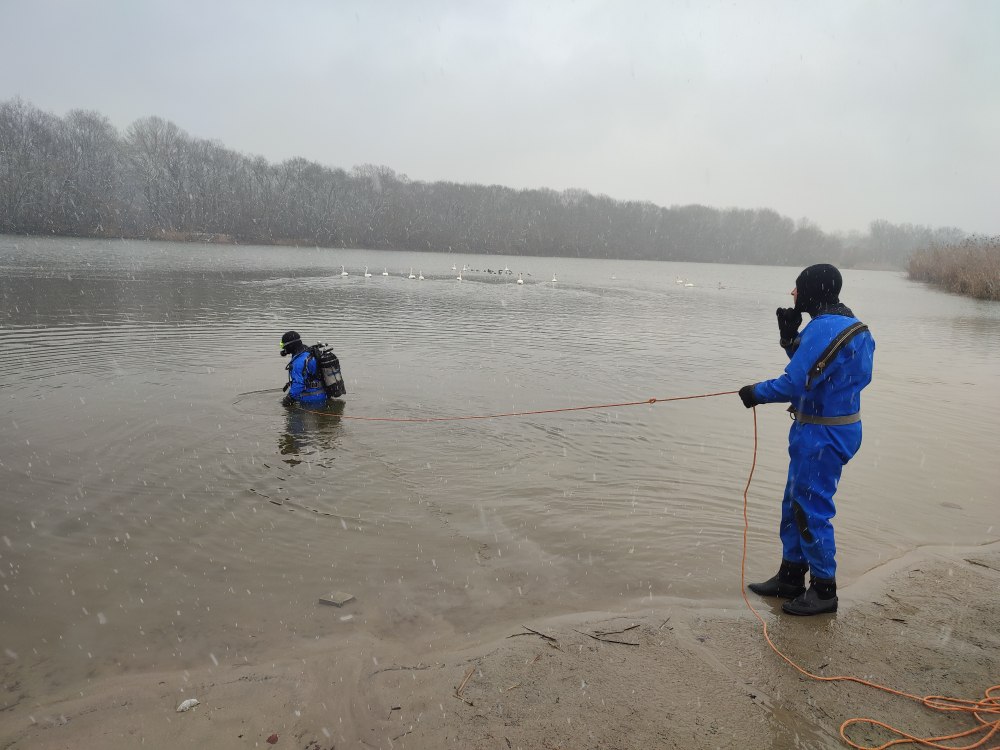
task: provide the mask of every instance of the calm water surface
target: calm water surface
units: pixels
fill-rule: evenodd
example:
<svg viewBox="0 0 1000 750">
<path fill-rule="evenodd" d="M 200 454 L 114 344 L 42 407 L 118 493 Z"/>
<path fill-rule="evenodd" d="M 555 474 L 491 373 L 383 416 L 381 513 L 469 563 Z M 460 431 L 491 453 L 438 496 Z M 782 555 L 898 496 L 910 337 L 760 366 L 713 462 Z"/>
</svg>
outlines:
<svg viewBox="0 0 1000 750">
<path fill-rule="evenodd" d="M 351 420 L 286 410 L 279 405 L 285 362 L 276 352 L 286 328 L 335 346 L 350 390 L 343 415 L 408 418 L 490 414 L 731 391 L 782 371 L 773 308 L 787 304 L 798 268 L 554 259 L 0 237 L 0 641 L 7 669 L 37 693 L 123 671 L 259 659 L 300 639 L 362 632 L 425 644 L 456 636 L 475 641 L 534 616 L 603 609 L 634 609 L 677 600 L 738 604 L 743 491 L 753 455 L 753 418 L 734 395 L 669 403 L 478 421 L 403 423 Z M 996 440 L 1000 419 L 1000 306 L 938 293 L 895 273 L 847 271 L 843 298 L 872 329 L 877 341 L 875 382 L 863 393 L 864 446 L 846 470 L 838 498 L 839 580 L 848 586 L 866 571 L 917 546 L 984 543 L 1000 537 Z M 751 492 L 750 575 L 769 575 L 780 554 L 775 530 L 786 465 L 787 414 L 777 405 L 758 408 L 759 456 Z M 358 600 L 333 617 L 316 615 L 316 598 L 333 590 L 350 591 Z"/>
</svg>

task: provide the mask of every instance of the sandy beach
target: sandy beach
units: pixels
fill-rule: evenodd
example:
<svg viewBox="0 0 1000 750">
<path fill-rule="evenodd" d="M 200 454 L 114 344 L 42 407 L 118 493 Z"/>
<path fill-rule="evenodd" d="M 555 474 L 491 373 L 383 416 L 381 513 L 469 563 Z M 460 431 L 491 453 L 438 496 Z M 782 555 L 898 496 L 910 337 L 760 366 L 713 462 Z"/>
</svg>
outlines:
<svg viewBox="0 0 1000 750">
<path fill-rule="evenodd" d="M 405 643 L 390 637 L 292 639 L 279 654 L 265 646 L 251 659 L 234 659 L 200 671 L 107 674 L 52 695 L 32 695 L 16 659 L 4 661 L 0 743 L 1 748 L 235 748 L 268 747 L 314 750 L 337 748 L 730 748 L 844 748 L 838 728 L 851 717 L 870 717 L 919 736 L 951 734 L 977 726 L 973 716 L 932 711 L 915 701 L 849 682 L 821 682 L 801 675 L 770 650 L 760 624 L 734 589 L 734 599 L 695 606 L 683 601 L 645 600 L 620 612 L 589 612 L 498 627 L 481 634 L 452 634 L 443 622 L 428 644 Z M 777 646 L 803 668 L 821 676 L 852 675 L 919 696 L 938 694 L 978 701 L 1000 677 L 1000 543 L 972 548 L 923 548 L 877 568 L 842 588 L 839 614 L 798 619 L 783 615 L 775 602 L 750 596 Z M 853 742 L 872 747 L 893 738 L 883 730 L 858 725 L 848 730 Z M 318 603 L 310 618 L 350 618 L 357 601 L 333 608 Z M 200 703 L 180 713 L 177 706 L 192 697 Z"/>
</svg>

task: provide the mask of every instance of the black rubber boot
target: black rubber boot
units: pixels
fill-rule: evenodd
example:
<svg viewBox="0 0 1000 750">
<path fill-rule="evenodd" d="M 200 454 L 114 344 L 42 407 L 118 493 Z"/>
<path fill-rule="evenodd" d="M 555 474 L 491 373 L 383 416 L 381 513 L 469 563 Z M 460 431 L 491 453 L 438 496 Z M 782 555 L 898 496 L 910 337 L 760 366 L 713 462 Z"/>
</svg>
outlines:
<svg viewBox="0 0 1000 750">
<path fill-rule="evenodd" d="M 748 584 L 748 588 L 757 595 L 793 599 L 803 594 L 806 590 L 805 585 L 805 575 L 808 570 L 808 565 L 804 563 L 793 563 L 783 559 L 777 574 L 765 582 Z"/>
<path fill-rule="evenodd" d="M 808 616 L 836 612 L 838 607 L 838 598 L 836 592 L 836 579 L 823 579 L 813 578 L 807 591 L 794 599 L 783 604 L 782 608 L 785 613 L 800 616 Z"/>
</svg>

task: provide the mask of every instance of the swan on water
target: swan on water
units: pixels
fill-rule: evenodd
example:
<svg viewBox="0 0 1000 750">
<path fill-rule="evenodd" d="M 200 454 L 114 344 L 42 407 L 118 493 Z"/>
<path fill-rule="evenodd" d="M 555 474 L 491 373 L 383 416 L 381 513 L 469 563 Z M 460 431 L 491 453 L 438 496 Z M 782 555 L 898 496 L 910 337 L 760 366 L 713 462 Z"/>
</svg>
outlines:
<svg viewBox="0 0 1000 750">
<path fill-rule="evenodd" d="M 372 275 L 369 271 L 367 265 L 365 268 L 364 275 L 366 278 L 370 278 Z"/>
<path fill-rule="evenodd" d="M 342 264 L 342 271 L 340 275 L 343 277 L 345 277 L 349 275 L 348 272 L 346 272 L 345 268 Z"/>
<path fill-rule="evenodd" d="M 418 280 L 424 280 L 424 278 L 422 274 L 422 271 L 418 271 Z"/>
<path fill-rule="evenodd" d="M 383 271 L 382 274 L 382 276 L 389 276 L 389 274 L 386 267 Z"/>
<path fill-rule="evenodd" d="M 456 279 L 458 281 L 463 281 L 462 274 L 460 271 L 459 274 Z"/>
<path fill-rule="evenodd" d="M 519 285 L 523 285 L 524 281 L 520 272 L 519 274 L 516 283 Z"/>
<path fill-rule="evenodd" d="M 557 283 L 557 278 L 555 274 L 554 273 L 551 282 L 552 283 Z"/>
<path fill-rule="evenodd" d="M 414 279 L 416 278 L 412 271 L 412 266 L 411 268 L 408 277 L 410 279 Z"/>
</svg>

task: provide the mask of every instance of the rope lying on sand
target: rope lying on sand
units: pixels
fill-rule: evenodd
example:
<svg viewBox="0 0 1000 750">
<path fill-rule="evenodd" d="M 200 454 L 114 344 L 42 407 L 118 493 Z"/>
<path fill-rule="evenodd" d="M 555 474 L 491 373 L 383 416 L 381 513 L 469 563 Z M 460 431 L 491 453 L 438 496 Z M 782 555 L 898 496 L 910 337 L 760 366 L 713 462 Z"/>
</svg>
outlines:
<svg viewBox="0 0 1000 750">
<path fill-rule="evenodd" d="M 988 687 L 981 700 L 969 700 L 937 695 L 918 696 L 850 675 L 822 676 L 809 672 L 783 653 L 772 641 L 765 621 L 749 601 L 746 594 L 745 566 L 747 553 L 748 515 L 748 494 L 756 465 L 758 446 L 758 432 L 756 411 L 752 409 L 754 429 L 753 459 L 743 494 L 743 548 L 741 566 L 741 592 L 746 605 L 761 624 L 764 638 L 774 653 L 802 675 L 821 682 L 851 682 L 919 702 L 928 708 L 944 712 L 957 712 L 970 715 L 979 723 L 970 729 L 950 734 L 931 737 L 918 737 L 887 724 L 870 718 L 852 718 L 843 722 L 839 729 L 841 737 L 849 746 L 858 750 L 885 750 L 889 747 L 908 744 L 945 750 L 986 750 L 985 743 L 1000 733 L 1000 684 Z M 371 422 L 423 423 L 494 419 L 635 406 L 732 395 L 739 391 L 722 392 L 624 402 L 490 414 L 413 418 L 378 417 L 345 415 L 297 407 L 302 411 L 327 416 Z M 882 744 L 868 746 L 855 743 L 847 735 L 848 728 L 858 724 L 881 728 L 896 737 Z M 983 735 L 969 745 L 941 744 L 942 742 L 967 738 L 971 740 L 978 734 Z M 462 689 L 471 675 L 471 671 L 455 694 L 460 698 Z M 996 750 L 1000 745 L 992 745 Z"/>
<path fill-rule="evenodd" d="M 745 572 L 748 526 L 748 493 L 756 464 L 758 445 L 758 433 L 755 407 L 753 411 L 754 427 L 753 460 L 743 494 L 743 514 L 744 518 L 743 547 L 741 566 L 741 592 L 746 605 L 761 624 L 764 637 L 770 647 L 779 657 L 804 676 L 823 682 L 852 682 L 913 700 L 938 711 L 959 712 L 970 714 L 977 720 L 978 725 L 965 731 L 932 737 L 921 738 L 874 719 L 866 718 L 852 718 L 843 722 L 839 729 L 842 739 L 855 750 L 884 750 L 892 746 L 909 744 L 946 750 L 971 750 L 983 747 L 985 743 L 1000 732 L 1000 685 L 994 685 L 986 689 L 983 699 L 976 701 L 936 695 L 918 696 L 856 677 L 847 675 L 831 676 L 822 676 L 809 672 L 783 653 L 771 640 L 766 623 L 747 598 Z M 859 724 L 882 728 L 897 737 L 882 744 L 869 746 L 857 744 L 848 737 L 847 728 Z M 972 737 L 980 732 L 983 736 L 971 745 L 941 745 L 942 741 Z M 985 716 L 995 717 L 988 720 Z"/>
</svg>

